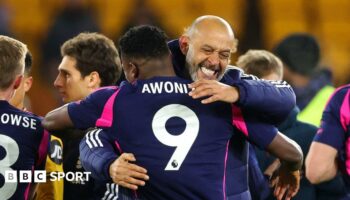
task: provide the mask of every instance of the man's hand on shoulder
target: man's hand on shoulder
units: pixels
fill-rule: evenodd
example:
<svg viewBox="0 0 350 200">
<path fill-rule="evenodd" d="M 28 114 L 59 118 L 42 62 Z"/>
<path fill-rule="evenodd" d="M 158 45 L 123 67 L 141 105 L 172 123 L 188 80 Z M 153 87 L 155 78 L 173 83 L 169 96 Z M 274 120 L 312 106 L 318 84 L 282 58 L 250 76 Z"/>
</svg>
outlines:
<svg viewBox="0 0 350 200">
<path fill-rule="evenodd" d="M 238 101 L 239 97 L 239 92 L 237 88 L 235 87 L 224 84 L 216 80 L 199 80 L 189 84 L 189 88 L 193 90 L 188 94 L 193 98 L 196 99 L 206 97 L 208 97 L 200 101 L 204 104 L 213 103 L 211 102 L 221 101 L 229 103 L 234 103 Z"/>
</svg>

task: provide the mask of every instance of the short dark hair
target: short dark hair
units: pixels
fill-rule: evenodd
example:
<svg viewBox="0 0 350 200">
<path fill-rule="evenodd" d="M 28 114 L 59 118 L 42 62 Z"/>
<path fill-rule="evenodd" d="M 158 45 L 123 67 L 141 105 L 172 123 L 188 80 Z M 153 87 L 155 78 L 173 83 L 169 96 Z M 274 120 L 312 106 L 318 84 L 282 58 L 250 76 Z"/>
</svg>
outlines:
<svg viewBox="0 0 350 200">
<path fill-rule="evenodd" d="M 80 33 L 80 34 L 69 40 L 64 43 L 61 48 L 61 56 L 70 56 L 76 59 L 77 63 L 76 67 L 83 77 L 88 75 L 94 71 L 98 72 L 101 79 L 101 86 L 113 85 L 119 77 L 121 73 L 121 68 L 119 56 L 118 52 L 112 40 L 101 34 L 95 33 Z"/>
<path fill-rule="evenodd" d="M 282 80 L 283 72 L 283 65 L 281 61 L 278 57 L 271 53 L 265 50 L 250 50 L 238 58 L 237 65 L 239 67 L 243 69 L 245 73 L 254 75 L 260 78 L 261 78 L 268 75 L 272 73 L 277 74 Z"/>
<path fill-rule="evenodd" d="M 7 89 L 12 83 L 17 75 L 19 75 L 23 73 L 25 55 L 27 51 L 27 49 L 26 45 L 19 41 L 12 38 L 6 36 L 0 35 L 0 76 L 1 74 L 0 81 L 0 89 Z"/>
<path fill-rule="evenodd" d="M 119 47 L 122 55 L 125 56 L 135 58 L 146 58 L 144 59 L 153 58 L 160 58 L 170 54 L 167 44 L 167 40 L 168 38 L 164 31 L 154 26 L 146 25 L 141 25 L 143 26 L 138 26 L 130 28 L 119 40 Z"/>
<path fill-rule="evenodd" d="M 311 75 L 315 69 L 318 65 L 320 58 L 320 48 L 316 38 L 310 35 L 302 33 L 297 33 L 288 36 L 284 39 L 275 47 L 273 52 L 277 55 L 290 70 L 303 75 Z"/>
<path fill-rule="evenodd" d="M 32 66 L 33 60 L 33 58 L 31 52 L 28 50 L 25 56 L 25 69 L 24 71 L 25 75 L 29 76 L 28 75 L 30 74 Z"/>
</svg>

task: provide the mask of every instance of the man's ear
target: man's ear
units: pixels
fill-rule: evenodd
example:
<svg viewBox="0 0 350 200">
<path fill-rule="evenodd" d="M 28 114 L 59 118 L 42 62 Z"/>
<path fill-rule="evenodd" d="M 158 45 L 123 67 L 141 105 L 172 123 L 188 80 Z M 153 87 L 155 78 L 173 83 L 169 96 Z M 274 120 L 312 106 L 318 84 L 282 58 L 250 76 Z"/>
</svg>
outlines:
<svg viewBox="0 0 350 200">
<path fill-rule="evenodd" d="M 101 85 L 101 79 L 98 72 L 94 71 L 92 72 L 91 72 L 87 78 L 88 78 L 88 87 L 93 88 L 95 89 L 100 87 Z"/>
<path fill-rule="evenodd" d="M 133 77 L 136 81 L 138 79 L 139 75 L 139 71 L 138 67 L 133 63 L 131 62 L 129 63 L 131 67 L 130 74 L 131 72 L 131 77 Z"/>
<path fill-rule="evenodd" d="M 14 83 L 14 89 L 17 89 L 20 85 L 23 78 L 23 75 L 20 75 L 16 76 Z"/>
<path fill-rule="evenodd" d="M 30 76 L 26 78 L 23 78 L 24 84 L 24 91 L 27 92 L 29 91 L 32 85 L 33 81 L 33 80 L 32 76 Z"/>
<path fill-rule="evenodd" d="M 181 52 L 185 55 L 186 55 L 188 51 L 190 38 L 188 36 L 184 35 L 182 35 L 179 39 L 179 44 Z"/>
</svg>

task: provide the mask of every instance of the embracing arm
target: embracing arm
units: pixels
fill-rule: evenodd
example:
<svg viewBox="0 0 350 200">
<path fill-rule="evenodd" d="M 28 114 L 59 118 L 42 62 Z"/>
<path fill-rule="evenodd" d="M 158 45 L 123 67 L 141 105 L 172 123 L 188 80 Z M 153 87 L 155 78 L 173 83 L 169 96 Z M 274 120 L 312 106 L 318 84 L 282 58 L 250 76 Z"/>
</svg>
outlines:
<svg viewBox="0 0 350 200">
<path fill-rule="evenodd" d="M 102 129 L 92 129 L 87 132 L 85 136 L 81 141 L 79 149 L 80 149 L 80 159 L 83 166 L 85 170 L 91 172 L 91 174 L 95 179 L 103 181 L 107 181 L 111 180 L 109 173 L 109 165 L 118 157 L 116 152 L 113 146 L 113 142 L 105 133 Z"/>
<path fill-rule="evenodd" d="M 70 118 L 68 112 L 68 104 L 51 111 L 47 114 L 46 115 L 42 122 L 43 127 L 49 131 L 62 130 L 64 129 L 73 127 L 73 123 Z"/>
<path fill-rule="evenodd" d="M 73 127 L 77 129 L 81 129 L 84 130 L 91 127 L 100 127 L 107 128 L 111 126 L 112 120 L 111 118 L 104 118 L 104 113 L 108 113 L 108 116 L 112 116 L 113 112 L 113 107 L 115 98 L 118 93 L 119 89 L 115 87 L 107 87 L 98 90 L 92 93 L 84 99 L 76 102 L 72 102 L 54 110 L 48 113 L 43 120 L 43 124 L 46 129 L 53 131 L 60 130 Z M 100 121 L 102 123 L 97 123 Z"/>
<path fill-rule="evenodd" d="M 229 85 L 235 86 L 239 89 L 240 93 L 240 98 L 236 105 L 243 107 L 247 109 L 253 109 L 257 111 L 270 113 L 276 115 L 280 113 L 283 115 L 288 115 L 293 108 L 295 107 L 296 103 L 296 99 L 294 91 L 288 83 L 284 81 L 275 81 L 265 80 L 259 79 L 252 75 L 242 74 L 239 80 L 234 81 Z M 230 72 L 227 73 L 230 74 Z"/>
<path fill-rule="evenodd" d="M 242 70 L 234 66 L 227 65 L 225 74 L 220 82 L 228 86 L 232 86 L 231 89 L 222 85 L 217 85 L 213 83 L 219 83 L 218 81 L 202 80 L 197 83 L 191 84 L 191 88 L 197 89 L 191 95 L 196 98 L 205 97 L 209 97 L 201 103 L 210 103 L 216 101 L 223 101 L 233 103 L 241 107 L 251 109 L 265 115 L 275 121 L 280 122 L 284 119 L 295 106 L 296 102 L 294 92 L 289 84 L 284 81 L 269 81 L 261 80 L 254 76 L 244 74 Z M 172 59 L 176 74 L 181 77 L 190 79 L 188 71 L 185 67 L 186 59 L 180 48 L 179 40 L 174 40 L 168 43 L 170 49 L 172 53 Z"/>
<path fill-rule="evenodd" d="M 270 180 L 272 186 L 275 186 L 275 190 L 274 194 L 277 198 L 279 200 L 286 194 L 287 200 L 296 195 L 300 185 L 300 170 L 303 160 L 303 155 L 300 147 L 292 140 L 278 132 L 277 128 L 272 125 L 261 122 L 254 114 L 255 113 L 246 112 L 237 107 L 233 106 L 233 123 L 247 138 L 251 142 L 260 148 L 265 150 L 281 160 L 281 165 L 277 171 L 276 170 Z"/>
<path fill-rule="evenodd" d="M 268 146 L 266 150 L 270 153 L 276 157 L 280 159 L 281 163 L 290 171 L 293 171 L 300 170 L 302 166 L 303 160 L 303 154 L 299 145 L 295 142 L 284 135 L 280 133 L 277 133 L 277 134 L 270 144 Z"/>
<path fill-rule="evenodd" d="M 96 179 L 104 181 L 112 181 L 117 184 L 124 187 L 135 190 L 140 186 L 145 185 L 145 181 L 149 179 L 147 175 L 147 170 L 135 164 L 131 163 L 132 162 L 137 161 L 133 154 L 127 153 L 123 153 L 119 156 L 113 145 L 115 145 L 113 141 L 108 135 L 109 134 L 101 130 L 103 129 L 91 129 L 82 140 L 80 144 L 80 158 L 83 166 L 86 171 L 90 171 L 93 177 Z"/>
<path fill-rule="evenodd" d="M 271 181 L 271 185 L 275 187 L 274 194 L 278 200 L 284 199 L 283 198 L 286 193 L 286 199 L 288 200 L 297 194 L 300 186 L 300 170 L 302 166 L 303 160 L 303 154 L 299 145 L 292 140 L 280 133 L 278 133 L 273 140 L 267 148 L 267 151 L 278 158 L 282 164 L 272 177 L 270 181 Z"/>
<path fill-rule="evenodd" d="M 240 70 L 234 68 L 227 71 L 221 82 L 214 80 L 200 80 L 190 84 L 191 91 L 190 96 L 196 99 L 206 97 L 201 103 L 209 103 L 217 101 L 222 101 L 235 104 L 236 106 L 256 112 L 264 119 L 277 125 L 285 119 L 295 106 L 295 95 L 290 85 L 283 81 L 272 81 L 260 80 L 254 76 L 242 74 Z"/>
</svg>

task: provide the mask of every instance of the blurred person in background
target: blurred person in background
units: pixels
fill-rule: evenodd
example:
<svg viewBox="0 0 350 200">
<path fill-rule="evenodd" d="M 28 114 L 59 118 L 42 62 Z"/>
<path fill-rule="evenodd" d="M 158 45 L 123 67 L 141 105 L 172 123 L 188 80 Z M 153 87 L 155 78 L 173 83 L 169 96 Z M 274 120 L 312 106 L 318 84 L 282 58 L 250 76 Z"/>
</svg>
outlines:
<svg viewBox="0 0 350 200">
<path fill-rule="evenodd" d="M 25 65 L 24 76 L 22 81 L 20 85 L 17 89 L 14 95 L 10 100 L 10 104 L 17 108 L 21 110 L 26 111 L 30 110 L 30 103 L 28 98 L 26 94 L 30 89 L 32 85 L 33 81 L 33 77 L 31 75 L 31 70 L 33 61 L 32 54 L 28 51 L 25 58 Z M 62 161 L 63 161 L 62 156 L 62 141 L 58 138 L 50 134 L 50 146 L 47 157 L 45 169 L 48 177 L 49 177 L 50 172 L 63 172 Z M 36 200 L 63 200 L 63 180 L 49 181 L 51 179 L 47 178 L 45 183 L 38 184 L 38 185 L 35 197 Z"/>
<path fill-rule="evenodd" d="M 154 11 L 154 8 L 150 7 L 145 0 L 136 0 L 134 8 L 131 17 L 127 19 L 127 22 L 121 33 L 124 33 L 131 28 L 135 26 L 144 25 L 154 25 L 161 28 L 158 15 L 157 17 L 157 12 Z M 115 40 L 118 41 L 118 40 L 119 39 Z"/>
<path fill-rule="evenodd" d="M 326 182 L 340 175 L 345 185 L 343 196 L 331 199 L 341 200 L 350 199 L 350 167 L 349 163 L 350 157 L 349 147 L 350 125 L 350 85 L 346 85 L 339 88 L 333 93 L 328 102 L 326 107 L 323 112 L 321 125 L 312 143 L 308 154 L 307 155 L 305 164 L 306 166 L 306 178 L 312 183 L 316 184 Z M 343 188 L 334 188 L 339 189 Z"/>
<path fill-rule="evenodd" d="M 296 101 L 300 111 L 298 115 L 298 120 L 312 124 L 318 127 L 321 121 L 322 111 L 326 104 L 327 100 L 334 90 L 332 83 L 331 73 L 327 68 L 319 69 L 320 55 L 320 48 L 316 38 L 307 34 L 300 33 L 290 35 L 285 38 L 278 44 L 276 46 L 273 51 L 282 61 L 284 65 L 284 80 L 290 83 L 294 90 L 296 95 Z"/>
<path fill-rule="evenodd" d="M 154 25 L 158 27 L 162 28 L 159 18 L 157 15 L 157 12 L 155 12 L 154 8 L 150 7 L 145 0 L 136 0 L 134 8 L 132 11 L 132 15 L 127 20 L 127 22 L 121 32 L 122 34 L 124 33 L 131 28 L 135 26 L 144 25 Z M 119 85 L 122 81 L 126 80 L 125 77 L 124 73 L 122 73 L 120 78 L 115 85 Z M 118 38 L 115 38 L 115 42 L 117 43 L 119 39 L 119 35 Z M 167 34 L 170 36 L 172 35 Z"/>
<path fill-rule="evenodd" d="M 100 28 L 94 16 L 92 11 L 88 8 L 88 4 L 83 0 L 65 0 L 64 7 L 57 15 L 52 24 L 42 45 L 43 59 L 42 67 L 40 71 L 42 77 L 45 77 L 45 81 L 50 84 L 54 80 L 56 73 L 56 68 L 60 62 L 60 54 L 59 49 L 61 45 L 67 40 L 82 32 L 99 32 Z"/>
<path fill-rule="evenodd" d="M 279 161 L 275 161 L 275 158 L 267 153 L 256 148 L 252 145 L 250 145 L 249 166 L 249 187 L 252 195 L 252 199 L 262 200 L 267 199 L 271 200 L 275 199 L 272 194 L 267 177 L 271 177 L 274 171 L 279 164 Z M 245 73 L 255 75 L 261 79 L 272 80 L 282 80 L 283 76 L 283 65 L 280 59 L 270 52 L 263 50 L 249 50 L 248 52 L 238 58 L 237 66 L 243 69 Z M 299 110 L 296 106 L 290 113 L 287 119 L 278 126 L 278 130 L 298 143 L 302 150 L 304 155 L 307 155 L 312 141 L 316 133 L 317 129 L 314 125 L 302 122 L 296 119 L 299 112 Z M 344 185 L 339 175 L 327 183 L 314 186 L 306 179 L 301 179 L 300 188 L 299 193 L 292 199 L 301 200 L 306 200 L 335 199 L 344 193 Z M 303 170 L 305 170 L 305 166 L 303 164 Z"/>
<path fill-rule="evenodd" d="M 11 11 L 9 7 L 6 3 L 6 1 L 0 1 L 0 35 L 4 35 L 11 36 L 12 34 L 12 33 L 10 29 L 10 25 Z"/>
</svg>

